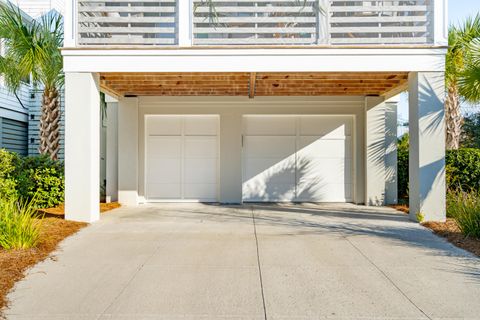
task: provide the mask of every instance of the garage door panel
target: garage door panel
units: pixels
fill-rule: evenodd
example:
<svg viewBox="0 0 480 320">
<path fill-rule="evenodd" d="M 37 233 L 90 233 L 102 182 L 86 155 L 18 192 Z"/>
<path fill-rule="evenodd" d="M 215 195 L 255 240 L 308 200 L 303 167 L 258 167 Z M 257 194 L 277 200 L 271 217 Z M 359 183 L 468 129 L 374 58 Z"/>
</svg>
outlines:
<svg viewBox="0 0 480 320">
<path fill-rule="evenodd" d="M 149 135 L 162 135 L 166 136 L 175 135 L 181 135 L 182 131 L 182 117 L 173 115 L 171 116 L 163 116 L 159 117 L 151 116 L 147 117 L 147 131 Z"/>
<path fill-rule="evenodd" d="M 297 197 L 296 201 L 300 201 L 329 202 L 345 202 L 352 201 L 351 190 L 351 184 L 335 183 L 318 184 L 316 183 L 302 182 L 297 187 Z"/>
<path fill-rule="evenodd" d="M 290 201 L 343 202 L 352 200 L 352 140 L 351 136 L 352 118 L 348 116 L 303 116 L 287 117 L 283 119 L 285 126 L 278 125 L 279 118 L 264 116 L 258 117 L 250 116 L 245 118 L 244 173 L 243 196 L 245 201 Z M 274 132 L 278 135 L 262 135 L 257 133 Z M 291 131 L 295 131 L 295 135 L 288 135 Z M 270 130 L 271 126 L 278 131 Z"/>
<path fill-rule="evenodd" d="M 351 131 L 352 128 L 351 123 L 351 117 L 347 116 L 300 116 L 299 123 L 299 135 L 308 135 L 325 136 L 331 138 L 341 138 L 347 136 L 351 136 L 352 132 Z"/>
<path fill-rule="evenodd" d="M 311 157 L 322 158 L 352 158 L 351 141 L 350 137 L 343 139 L 325 139 L 320 137 L 310 136 L 303 136 L 299 138 L 299 143 L 298 154 L 300 157 L 313 158 Z"/>
<path fill-rule="evenodd" d="M 149 162 L 150 165 L 147 168 L 147 172 L 146 172 L 149 182 L 160 183 L 181 183 L 181 159 L 164 159 L 152 158 Z"/>
<path fill-rule="evenodd" d="M 296 121 L 295 117 L 289 116 L 245 116 L 246 120 L 244 123 L 244 132 L 249 135 L 260 136 L 292 135 L 296 135 Z"/>
<path fill-rule="evenodd" d="M 247 158 L 262 158 L 285 159 L 295 154 L 296 136 L 246 136 L 244 139 L 244 144 Z"/>
<path fill-rule="evenodd" d="M 152 183 L 148 182 L 147 185 L 147 198 L 164 199 L 177 199 L 181 197 L 181 184 L 177 183 L 178 184 L 168 183 Z"/>
<path fill-rule="evenodd" d="M 203 182 L 208 183 L 216 183 L 217 179 L 217 159 L 185 159 L 185 183 L 199 183 Z"/>
<path fill-rule="evenodd" d="M 146 118 L 147 137 L 146 142 L 146 166 L 145 170 L 146 180 L 146 200 L 175 200 L 216 201 L 218 192 L 217 182 L 218 158 L 218 116 L 165 116 L 150 116 Z"/>
<path fill-rule="evenodd" d="M 259 202 L 291 201 L 295 196 L 295 185 L 291 183 L 283 184 L 276 184 L 270 183 L 266 184 L 262 183 L 255 183 L 254 181 L 250 181 L 245 184 L 243 190 L 243 197 L 244 201 Z"/>
<path fill-rule="evenodd" d="M 203 184 L 185 184 L 184 197 L 186 199 L 204 201 L 216 201 L 217 195 L 217 186 L 215 183 L 211 184 L 201 183 Z"/>
<path fill-rule="evenodd" d="M 217 153 L 218 145 L 216 137 L 185 137 L 185 158 L 208 158 L 217 157 Z"/>
<path fill-rule="evenodd" d="M 319 183 L 348 183 L 352 180 L 351 169 L 351 163 L 342 159 L 322 158 L 318 158 L 303 163 L 297 162 L 297 172 L 296 170 L 297 181 L 304 181 L 308 180 L 315 181 Z"/>
<path fill-rule="evenodd" d="M 147 158 L 181 158 L 182 151 L 181 150 L 181 137 L 159 136 L 148 136 L 147 153 Z"/>
<path fill-rule="evenodd" d="M 185 116 L 185 124 L 184 131 L 185 135 L 208 135 L 213 136 L 217 135 L 218 131 L 218 116 L 212 115 L 214 116 Z"/>
</svg>

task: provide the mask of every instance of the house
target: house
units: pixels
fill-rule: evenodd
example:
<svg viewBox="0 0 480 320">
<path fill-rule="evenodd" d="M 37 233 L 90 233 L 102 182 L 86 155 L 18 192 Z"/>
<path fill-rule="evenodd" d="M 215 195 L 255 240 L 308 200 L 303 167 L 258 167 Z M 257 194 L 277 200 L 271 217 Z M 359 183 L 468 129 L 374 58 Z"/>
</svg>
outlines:
<svg viewBox="0 0 480 320">
<path fill-rule="evenodd" d="M 107 193 L 127 206 L 151 202 L 194 201 L 227 203 L 301 201 L 324 202 L 349 202 L 368 205 L 382 205 L 396 201 L 396 111 L 389 99 L 407 89 L 409 93 L 410 172 L 410 207 L 413 220 L 419 212 L 428 220 L 445 220 L 444 71 L 447 42 L 447 0 L 377 1 L 214 0 L 210 1 L 68 0 L 66 4 L 64 57 L 66 118 L 65 129 L 66 217 L 73 220 L 94 221 L 99 219 L 99 91 L 109 94 L 107 112 Z"/>
</svg>

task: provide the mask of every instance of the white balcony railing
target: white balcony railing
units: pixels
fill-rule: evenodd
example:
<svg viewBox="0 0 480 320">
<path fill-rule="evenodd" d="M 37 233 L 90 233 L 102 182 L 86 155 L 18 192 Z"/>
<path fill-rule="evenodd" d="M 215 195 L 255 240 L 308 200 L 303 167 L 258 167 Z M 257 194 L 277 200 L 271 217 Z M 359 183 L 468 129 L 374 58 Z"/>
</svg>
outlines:
<svg viewBox="0 0 480 320">
<path fill-rule="evenodd" d="M 384 1 L 304 0 L 213 0 L 213 7 L 205 0 L 74 0 L 76 4 L 77 20 L 75 38 L 76 45 L 183 45 L 280 45 L 311 45 L 318 44 L 341 45 L 385 44 L 434 44 L 434 15 L 435 9 L 433 0 Z M 187 42 L 181 40 L 185 35 L 189 38 Z M 439 5 L 445 0 L 434 0 Z"/>
</svg>

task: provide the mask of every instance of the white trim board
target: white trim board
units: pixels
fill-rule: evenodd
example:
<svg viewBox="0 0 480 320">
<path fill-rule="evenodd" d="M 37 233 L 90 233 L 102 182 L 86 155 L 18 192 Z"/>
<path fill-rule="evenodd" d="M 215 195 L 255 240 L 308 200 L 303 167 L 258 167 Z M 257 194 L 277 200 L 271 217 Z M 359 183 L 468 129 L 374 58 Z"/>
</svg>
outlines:
<svg viewBox="0 0 480 320">
<path fill-rule="evenodd" d="M 64 72 L 71 72 L 405 72 L 436 71 L 444 69 L 445 63 L 446 48 L 400 48 L 357 49 L 339 48 L 299 49 L 213 49 L 195 50 L 191 49 L 175 50 L 72 50 L 64 49 L 62 53 L 64 57 Z"/>
</svg>

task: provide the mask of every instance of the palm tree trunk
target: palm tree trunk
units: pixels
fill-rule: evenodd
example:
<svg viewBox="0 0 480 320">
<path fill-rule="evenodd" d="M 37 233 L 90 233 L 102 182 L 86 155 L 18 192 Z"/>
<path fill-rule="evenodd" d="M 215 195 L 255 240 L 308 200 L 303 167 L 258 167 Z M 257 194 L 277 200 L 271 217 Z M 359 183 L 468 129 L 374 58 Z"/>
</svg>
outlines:
<svg viewBox="0 0 480 320">
<path fill-rule="evenodd" d="M 42 98 L 42 113 L 40 123 L 40 145 L 39 150 L 40 154 L 48 154 L 52 160 L 57 160 L 60 147 L 60 99 L 58 90 L 55 88 L 50 89 L 45 89 Z"/>
<path fill-rule="evenodd" d="M 462 121 L 463 119 L 460 112 L 460 99 L 457 85 L 451 85 L 448 89 L 447 97 L 445 103 L 446 130 L 446 148 L 450 150 L 454 149 L 458 149 L 460 145 L 461 129 Z"/>
</svg>

